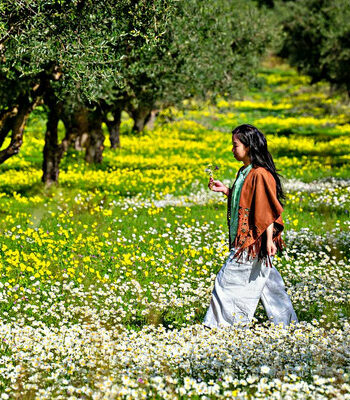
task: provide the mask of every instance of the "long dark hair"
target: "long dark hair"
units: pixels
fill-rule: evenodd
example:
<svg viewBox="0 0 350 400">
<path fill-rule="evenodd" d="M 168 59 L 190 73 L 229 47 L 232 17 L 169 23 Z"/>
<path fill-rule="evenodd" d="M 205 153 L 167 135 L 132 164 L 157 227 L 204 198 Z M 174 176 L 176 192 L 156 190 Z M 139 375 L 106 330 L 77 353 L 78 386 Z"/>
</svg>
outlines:
<svg viewBox="0 0 350 400">
<path fill-rule="evenodd" d="M 259 166 L 263 167 L 269 171 L 274 176 L 276 183 L 276 189 L 277 197 L 283 208 L 284 205 L 281 200 L 286 198 L 282 187 L 281 182 L 279 177 L 284 177 L 276 172 L 276 168 L 271 155 L 267 147 L 267 142 L 264 134 L 260 131 L 254 126 L 249 124 L 244 124 L 237 127 L 232 131 L 232 135 L 236 134 L 239 140 L 247 147 L 249 146 L 249 154 L 252 166 L 255 167 Z"/>
</svg>

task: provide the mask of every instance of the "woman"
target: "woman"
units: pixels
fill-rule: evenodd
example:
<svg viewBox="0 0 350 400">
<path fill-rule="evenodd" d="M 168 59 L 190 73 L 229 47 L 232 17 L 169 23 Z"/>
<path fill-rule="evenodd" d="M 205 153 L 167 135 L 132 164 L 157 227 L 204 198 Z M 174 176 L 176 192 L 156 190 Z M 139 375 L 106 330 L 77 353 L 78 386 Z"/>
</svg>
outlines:
<svg viewBox="0 0 350 400">
<path fill-rule="evenodd" d="M 228 198 L 227 219 L 229 230 L 229 247 L 230 253 L 223 266 L 216 277 L 210 304 L 203 322 L 204 326 L 211 327 L 229 326 L 238 323 L 245 325 L 252 321 L 257 306 L 260 298 L 270 320 L 276 324 L 289 325 L 292 321 L 297 324 L 298 320 L 289 297 L 286 291 L 282 277 L 272 263 L 273 258 L 277 251 L 281 252 L 285 244 L 281 237 L 284 226 L 282 218 L 283 205 L 280 200 L 285 198 L 281 185 L 272 157 L 267 148 L 266 138 L 256 127 L 247 124 L 236 127 L 232 132 L 233 153 L 235 158 L 244 164 L 238 171 L 234 185 L 230 189 L 221 182 L 210 177 L 209 188 L 216 192 L 223 192 Z"/>
</svg>

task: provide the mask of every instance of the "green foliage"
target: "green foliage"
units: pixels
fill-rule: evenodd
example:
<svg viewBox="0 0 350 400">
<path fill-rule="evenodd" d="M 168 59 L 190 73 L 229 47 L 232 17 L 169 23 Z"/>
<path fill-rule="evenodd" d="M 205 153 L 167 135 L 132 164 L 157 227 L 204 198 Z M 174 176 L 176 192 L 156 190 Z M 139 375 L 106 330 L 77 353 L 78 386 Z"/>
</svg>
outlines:
<svg viewBox="0 0 350 400">
<path fill-rule="evenodd" d="M 174 42 L 178 46 L 187 48 L 188 60 L 183 66 L 184 71 L 181 83 L 191 90 L 190 94 L 195 95 L 203 99 L 209 98 L 213 99 L 219 94 L 225 97 L 230 97 L 246 86 L 248 82 L 253 83 L 258 64 L 268 45 L 273 39 L 275 33 L 268 13 L 260 13 L 255 5 L 251 2 L 237 0 L 231 3 L 225 0 L 219 1 L 208 1 L 205 5 L 200 1 L 184 1 L 183 10 L 185 17 L 177 18 L 174 34 L 177 38 Z"/>
<path fill-rule="evenodd" d="M 252 79 L 253 73 L 261 56 L 272 39 L 271 21 L 265 12 L 260 14 L 254 3 L 240 0 L 232 2 L 226 0 L 202 2 L 195 0 L 191 1 L 157 0 L 152 2 L 123 0 L 98 2 L 86 1 L 54 1 L 38 0 L 28 3 L 3 0 L 0 11 L 0 51 L 1 63 L 0 72 L 5 94 L 29 90 L 22 85 L 32 86 L 42 74 L 48 76 L 57 95 L 62 98 L 75 93 L 84 101 L 93 102 L 104 100 L 111 103 L 117 99 L 126 98 L 139 104 L 148 103 L 152 105 L 157 103 L 175 104 L 187 97 L 198 95 L 206 99 L 208 93 L 213 97 L 218 93 L 231 95 Z M 52 79 L 56 73 L 62 74 L 58 80 Z"/>
<path fill-rule="evenodd" d="M 48 2 L 44 0 L 37 1 L 25 4 L 16 2 L 4 1 L 1 16 L 1 35 L 3 39 L 3 45 L 1 54 L 2 60 L 0 74 L 9 81 L 22 83 L 24 79 L 35 78 L 38 74 L 50 72 L 55 69 L 63 73 L 60 82 L 55 84 L 57 92 L 64 94 L 76 92 L 91 100 L 105 96 L 114 86 L 122 85 L 121 77 L 117 74 L 119 60 L 125 53 L 125 41 L 122 35 L 127 29 L 127 21 L 122 18 L 127 1 L 95 3 L 91 1 L 81 2 L 76 1 Z M 135 38 L 139 33 L 130 33 L 130 38 Z"/>
<path fill-rule="evenodd" d="M 331 2 L 316 0 L 298 0 L 283 3 L 279 2 L 275 8 L 283 25 L 284 41 L 279 54 L 288 59 L 293 66 L 297 66 L 299 70 L 311 76 L 314 83 L 323 79 L 330 82 L 337 87 L 345 89 L 350 93 L 350 26 L 348 22 L 350 18 L 350 6 L 348 0 L 335 0 Z"/>
</svg>

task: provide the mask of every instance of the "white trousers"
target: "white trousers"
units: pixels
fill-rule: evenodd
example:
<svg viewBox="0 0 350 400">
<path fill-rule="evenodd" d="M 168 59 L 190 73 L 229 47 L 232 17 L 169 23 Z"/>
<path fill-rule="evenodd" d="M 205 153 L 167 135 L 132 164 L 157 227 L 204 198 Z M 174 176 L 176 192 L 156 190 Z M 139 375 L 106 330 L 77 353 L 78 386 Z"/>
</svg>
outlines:
<svg viewBox="0 0 350 400">
<path fill-rule="evenodd" d="M 233 248 L 230 253 L 223 266 L 217 274 L 210 304 L 203 322 L 204 326 L 211 327 L 229 326 L 238 323 L 246 325 L 252 321 L 255 312 L 260 298 L 271 323 L 278 324 L 282 323 L 284 327 L 288 325 L 293 321 L 297 324 L 298 320 L 289 296 L 286 291 L 284 282 L 279 272 L 272 264 L 272 268 L 263 260 L 259 261 L 257 257 L 248 261 L 246 259 L 246 251 L 238 262 L 233 256 L 237 249 Z M 274 256 L 270 256 L 271 264 Z"/>
</svg>

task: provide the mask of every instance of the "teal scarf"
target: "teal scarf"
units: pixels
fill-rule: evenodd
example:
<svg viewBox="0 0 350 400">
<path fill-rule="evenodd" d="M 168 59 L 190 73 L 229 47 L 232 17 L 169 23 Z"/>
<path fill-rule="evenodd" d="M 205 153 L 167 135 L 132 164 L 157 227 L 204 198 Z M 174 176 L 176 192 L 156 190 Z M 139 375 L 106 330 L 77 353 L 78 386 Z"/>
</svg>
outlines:
<svg viewBox="0 0 350 400">
<path fill-rule="evenodd" d="M 252 167 L 252 164 L 249 164 L 248 166 L 241 170 L 234 185 L 232 193 L 231 204 L 231 211 L 230 228 L 230 232 L 231 240 L 234 241 L 237 232 L 238 222 L 238 210 L 241 190 L 245 179 Z"/>
</svg>

